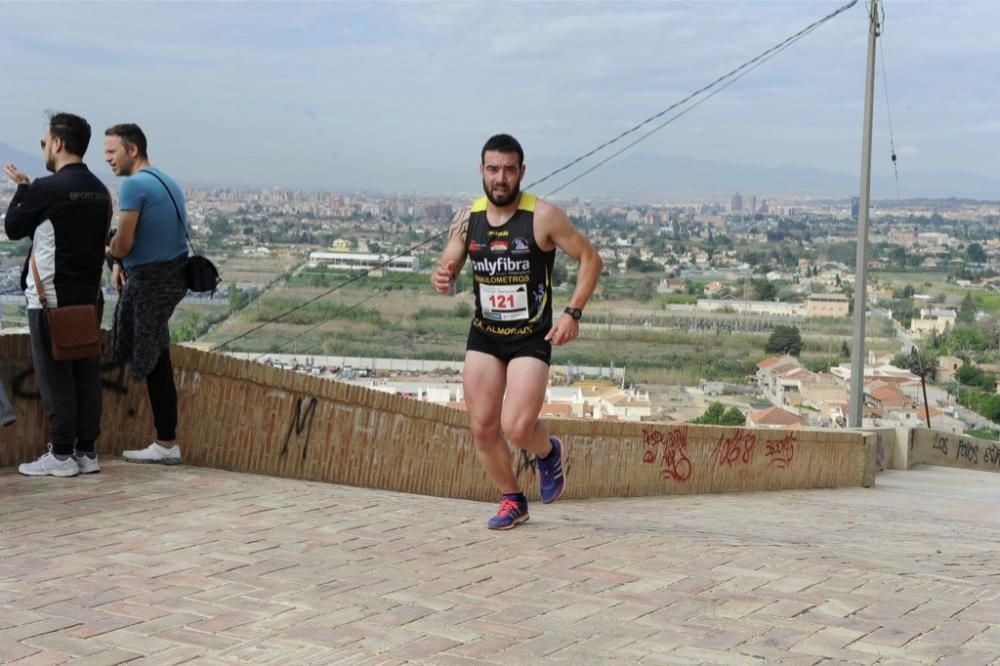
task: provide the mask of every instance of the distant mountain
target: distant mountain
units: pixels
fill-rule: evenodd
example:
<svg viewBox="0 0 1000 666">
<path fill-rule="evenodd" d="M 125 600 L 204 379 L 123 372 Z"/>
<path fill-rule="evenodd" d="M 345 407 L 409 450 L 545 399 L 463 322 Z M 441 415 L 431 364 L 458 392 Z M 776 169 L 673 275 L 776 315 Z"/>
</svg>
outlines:
<svg viewBox="0 0 1000 666">
<path fill-rule="evenodd" d="M 584 199 L 617 198 L 635 201 L 667 200 L 692 196 L 729 196 L 734 193 L 765 198 L 788 196 L 806 196 L 843 199 L 858 195 L 860 176 L 801 166 L 765 167 L 683 157 L 635 153 L 614 159 L 558 193 L 558 197 L 576 196 Z M 357 173 L 343 179 L 347 190 L 360 191 L 446 193 L 464 192 L 476 195 L 479 191 L 478 176 L 473 169 L 413 169 L 386 167 L 375 173 Z M 899 174 L 899 196 L 904 199 L 923 198 L 956 198 L 1000 201 L 1000 178 L 960 172 L 907 172 L 904 167 Z M 30 155 L 0 141 L 0 164 L 12 163 L 33 178 L 47 174 L 40 155 Z M 527 185 L 569 162 L 572 158 L 533 158 L 529 155 L 526 160 L 528 171 L 525 181 Z M 592 158 L 530 189 L 537 194 L 546 195 L 595 164 L 597 160 Z M 872 199 L 896 199 L 896 181 L 891 175 L 874 175 L 872 182 Z M 272 187 L 283 183 L 271 182 L 258 184 L 242 183 L 246 186 Z M 295 177 L 295 173 L 279 173 L 287 184 Z M 235 187 L 239 183 L 224 183 Z"/>
<path fill-rule="evenodd" d="M 18 169 L 26 174 L 32 179 L 49 174 L 40 155 L 33 155 L 20 151 L 5 143 L 0 142 L 0 165 L 14 164 Z M 0 177 L 5 177 L 1 172 Z"/>
<path fill-rule="evenodd" d="M 695 195 L 729 195 L 736 192 L 763 197 L 788 195 L 844 198 L 857 195 L 860 187 L 859 176 L 800 166 L 763 167 L 659 155 L 634 154 L 609 162 L 559 193 L 585 197 L 611 196 L 632 199 L 662 198 Z M 907 172 L 899 175 L 899 197 L 958 198 L 1000 200 L 1000 178 L 957 172 Z M 559 175 L 533 189 L 542 194 L 553 190 L 593 165 L 591 160 Z M 872 180 L 872 197 L 885 199 L 896 198 L 895 178 L 877 174 Z M 533 164 L 529 163 L 529 183 L 570 160 L 540 160 Z"/>
</svg>

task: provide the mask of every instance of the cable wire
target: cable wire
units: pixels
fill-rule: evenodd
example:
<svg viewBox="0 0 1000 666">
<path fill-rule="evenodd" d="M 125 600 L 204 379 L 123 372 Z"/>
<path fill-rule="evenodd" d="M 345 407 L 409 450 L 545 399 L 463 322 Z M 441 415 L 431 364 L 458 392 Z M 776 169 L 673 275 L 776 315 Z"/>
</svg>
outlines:
<svg viewBox="0 0 1000 666">
<path fill-rule="evenodd" d="M 897 200 L 900 200 L 899 180 L 897 162 L 897 155 L 894 143 L 894 138 L 890 104 L 889 97 L 883 43 L 884 39 L 879 39 L 878 43 L 879 47 L 880 63 L 884 90 L 884 94 L 890 139 L 891 162 L 893 167 L 895 182 Z M 884 1 L 881 8 L 882 18 L 878 28 L 878 35 L 881 36 L 884 32 L 885 19 L 884 12 Z"/>
<path fill-rule="evenodd" d="M 735 83 L 768 60 L 793 44 L 795 42 L 789 42 L 780 48 L 730 80 L 720 86 L 709 94 L 669 118 L 638 138 L 602 159 L 592 166 L 548 193 L 546 196 L 550 196 L 564 189 L 651 136 L 679 118 L 683 116 Z"/>
<path fill-rule="evenodd" d="M 526 190 L 536 186 L 617 142 L 660 118 L 698 96 L 715 87 L 725 80 L 733 77 L 743 70 L 768 57 L 771 53 L 779 50 L 799 39 L 821 25 L 829 21 L 854 6 L 858 0 L 853 0 L 761 53 L 680 100 L 600 145 L 525 187 Z"/>
<path fill-rule="evenodd" d="M 251 328 L 244 332 L 213 347 L 210 351 L 214 352 L 242 338 L 303 308 L 327 296 L 345 286 L 367 276 L 371 270 L 377 270 L 387 266 L 396 259 L 406 255 L 436 240 L 441 234 L 437 234 L 420 243 L 412 246 L 402 253 L 392 256 L 382 263 L 377 265 L 371 269 L 367 269 L 339 283 L 330 289 L 297 305 L 292 307 L 270 319 L 266 320 L 257 326 Z"/>
<path fill-rule="evenodd" d="M 546 196 L 553 195 L 597 169 L 711 98 L 819 27 L 857 4 L 858 0 L 853 0 L 764 51 L 664 109 L 526 186 L 524 190 L 530 189 L 569 169 L 599 152 L 711 90 L 712 92 L 671 117 L 634 141 L 603 159 L 580 174 L 551 191 Z M 393 261 L 437 240 L 448 232 L 447 227 L 440 232 L 375 266 L 345 280 L 326 291 L 273 317 L 246 331 L 213 347 L 210 351 L 217 351 L 303 308 L 368 275 L 370 271 L 385 268 Z M 349 307 L 346 313 L 377 296 L 389 291 L 397 284 L 393 283 L 380 289 Z M 283 349 L 289 344 L 326 322 L 321 322 L 286 340 L 278 349 Z M 271 351 L 256 357 L 260 358 Z"/>
</svg>

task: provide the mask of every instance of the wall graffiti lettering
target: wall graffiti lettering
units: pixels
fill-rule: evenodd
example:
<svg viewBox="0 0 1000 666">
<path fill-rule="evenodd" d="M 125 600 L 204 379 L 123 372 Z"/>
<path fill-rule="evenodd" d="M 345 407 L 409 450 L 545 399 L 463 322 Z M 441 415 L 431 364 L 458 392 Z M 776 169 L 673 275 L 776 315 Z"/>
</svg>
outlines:
<svg viewBox="0 0 1000 666">
<path fill-rule="evenodd" d="M 102 389 L 121 395 L 128 395 L 128 389 L 126 382 L 126 365 L 109 361 L 100 365 L 100 374 Z M 34 380 L 35 369 L 30 367 L 25 369 L 16 371 L 11 382 L 11 393 L 14 398 L 32 401 L 41 401 L 41 395 Z"/>
<path fill-rule="evenodd" d="M 959 440 L 956 450 L 956 460 L 961 459 L 974 464 L 979 464 L 979 446 L 970 442 L 962 440 Z"/>
<path fill-rule="evenodd" d="M 933 449 L 940 451 L 947 457 L 949 450 L 948 439 L 945 437 L 937 436 L 933 445 Z"/>
<path fill-rule="evenodd" d="M 642 434 L 644 451 L 643 456 L 643 462 L 648 464 L 655 463 L 662 448 L 662 475 L 664 479 L 668 478 L 682 482 L 687 481 L 692 473 L 692 465 L 686 454 L 688 428 L 685 425 L 668 432 L 643 429 Z"/>
<path fill-rule="evenodd" d="M 983 456 L 983 462 L 988 465 L 1000 466 L 1000 448 L 995 444 L 990 444 L 985 450 Z"/>
<path fill-rule="evenodd" d="M 721 435 L 713 451 L 711 459 L 716 466 L 733 466 L 739 464 L 748 465 L 753 458 L 757 437 L 755 433 L 741 428 L 731 435 Z"/>
<path fill-rule="evenodd" d="M 515 476 L 519 481 L 523 473 L 533 475 L 537 472 L 535 463 L 536 457 L 527 451 L 519 448 L 515 456 Z M 563 465 L 564 474 L 568 477 L 572 468 L 571 462 L 564 456 L 562 463 Z"/>
<path fill-rule="evenodd" d="M 534 475 L 535 469 L 534 463 L 535 457 L 525 450 L 519 450 L 519 454 L 517 457 L 515 472 L 515 477 L 519 479 L 524 472 L 527 472 Z"/>
<path fill-rule="evenodd" d="M 765 454 L 769 459 L 768 466 L 772 466 L 783 469 L 789 466 L 793 461 L 795 452 L 795 445 L 798 438 L 795 433 L 789 433 L 782 438 L 775 440 L 768 440 L 764 442 L 765 448 Z"/>
<path fill-rule="evenodd" d="M 879 472 L 884 471 L 885 467 L 885 449 L 883 443 L 883 437 L 881 431 L 876 434 L 876 470 Z"/>
<path fill-rule="evenodd" d="M 298 437 L 305 433 L 305 437 L 302 451 L 301 460 L 305 461 L 307 457 L 312 425 L 318 403 L 318 399 L 315 397 L 308 398 L 308 405 L 303 411 L 303 398 L 300 397 L 296 399 L 295 408 L 292 421 L 286 434 L 284 445 L 278 457 L 286 455 L 288 451 L 290 442 L 293 434 Z"/>
</svg>

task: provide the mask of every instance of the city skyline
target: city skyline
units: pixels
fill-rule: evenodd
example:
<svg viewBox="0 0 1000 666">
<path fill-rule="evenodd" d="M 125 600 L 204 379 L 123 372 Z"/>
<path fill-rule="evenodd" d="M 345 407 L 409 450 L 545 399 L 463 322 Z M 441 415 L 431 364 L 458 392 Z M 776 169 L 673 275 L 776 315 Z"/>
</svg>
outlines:
<svg viewBox="0 0 1000 666">
<path fill-rule="evenodd" d="M 111 174 L 100 162 L 100 132 L 113 123 L 135 120 L 148 130 L 152 162 L 188 181 L 387 191 L 475 191 L 479 148 L 489 133 L 510 131 L 526 145 L 527 183 L 666 107 L 843 4 L 825 1 L 795 4 L 770 2 L 664 3 L 379 3 L 187 4 L 4 3 L 0 11 L 13 37 L 0 46 L 8 62 L 29 63 L 6 71 L 19 94 L 0 100 L 6 122 L 0 140 L 30 154 L 45 124 L 44 109 L 68 110 L 86 115 L 96 129 L 88 160 L 102 178 Z M 776 169 L 791 166 L 856 177 L 859 161 L 867 17 L 861 2 L 634 149 L 646 155 Z M 986 190 L 1000 174 L 993 156 L 1000 145 L 1000 124 L 991 115 L 999 49 L 988 33 L 1000 7 L 987 2 L 955 2 L 946 6 L 888 2 L 883 37 L 886 81 L 877 69 L 873 174 L 892 179 L 884 90 L 887 85 L 902 189 L 909 174 L 960 171 L 986 179 Z M 602 194 L 602 170 L 564 191 L 570 195 Z"/>
</svg>

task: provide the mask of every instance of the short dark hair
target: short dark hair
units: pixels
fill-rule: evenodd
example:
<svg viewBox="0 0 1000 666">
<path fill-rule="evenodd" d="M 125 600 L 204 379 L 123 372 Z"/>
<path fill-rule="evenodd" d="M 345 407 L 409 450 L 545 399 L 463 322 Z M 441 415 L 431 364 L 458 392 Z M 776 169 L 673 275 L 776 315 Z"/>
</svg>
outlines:
<svg viewBox="0 0 1000 666">
<path fill-rule="evenodd" d="M 82 158 L 88 148 L 91 136 L 91 128 L 88 122 L 83 118 L 73 114 L 61 112 L 50 112 L 49 117 L 49 134 L 54 138 L 60 139 L 63 143 L 67 152 Z"/>
<path fill-rule="evenodd" d="M 145 159 L 148 158 L 147 151 L 147 142 L 146 137 L 142 130 L 137 124 L 131 123 L 125 123 L 112 126 L 105 131 L 105 136 L 118 136 L 127 150 L 132 144 L 138 148 L 139 156 Z"/>
<path fill-rule="evenodd" d="M 516 139 L 510 135 L 506 134 L 498 134 L 489 138 L 482 148 L 481 157 L 481 163 L 485 163 L 485 153 L 488 151 L 495 151 L 505 153 L 517 152 L 519 159 L 519 164 L 523 164 L 524 159 L 524 155 L 522 147 Z"/>
</svg>

